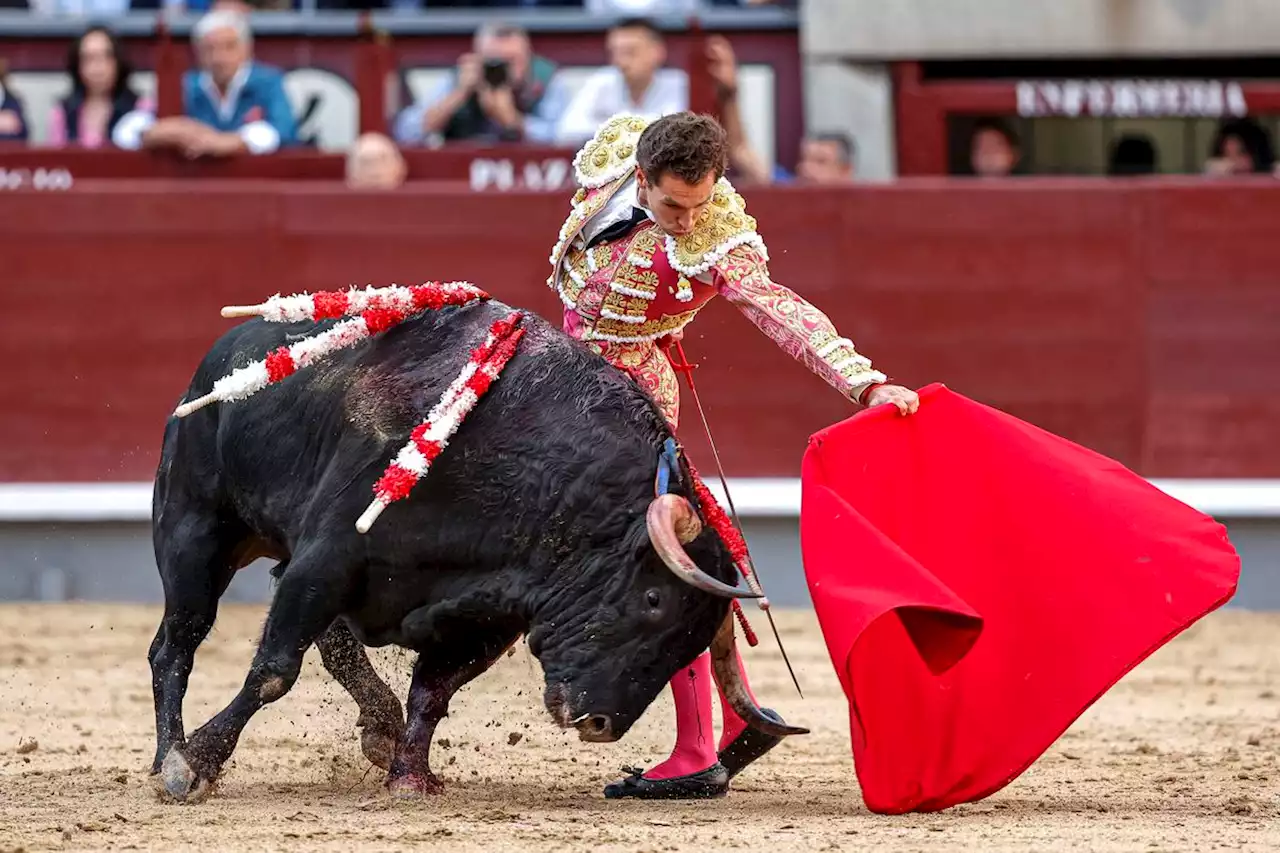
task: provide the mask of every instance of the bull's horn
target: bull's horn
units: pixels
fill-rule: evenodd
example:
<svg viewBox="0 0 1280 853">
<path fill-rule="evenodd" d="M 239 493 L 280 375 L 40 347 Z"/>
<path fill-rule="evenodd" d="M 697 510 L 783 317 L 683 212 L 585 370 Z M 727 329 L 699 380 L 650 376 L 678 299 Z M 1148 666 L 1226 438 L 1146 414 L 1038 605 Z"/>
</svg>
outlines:
<svg viewBox="0 0 1280 853">
<path fill-rule="evenodd" d="M 650 503 L 647 513 L 647 527 L 651 542 L 666 566 L 681 579 L 693 587 L 724 598 L 756 598 L 761 597 L 748 589 L 740 589 L 721 582 L 702 571 L 684 550 L 683 544 L 693 541 L 701 531 L 701 523 L 687 500 L 680 496 L 668 493 L 657 497 Z"/>
<path fill-rule="evenodd" d="M 723 621 L 712 643 L 710 650 L 713 673 L 727 702 L 736 714 L 750 726 L 768 735 L 782 737 L 809 733 L 808 729 L 781 724 L 765 715 L 755 703 L 748 692 L 740 666 L 736 645 L 733 613 L 729 612 Z"/>
</svg>

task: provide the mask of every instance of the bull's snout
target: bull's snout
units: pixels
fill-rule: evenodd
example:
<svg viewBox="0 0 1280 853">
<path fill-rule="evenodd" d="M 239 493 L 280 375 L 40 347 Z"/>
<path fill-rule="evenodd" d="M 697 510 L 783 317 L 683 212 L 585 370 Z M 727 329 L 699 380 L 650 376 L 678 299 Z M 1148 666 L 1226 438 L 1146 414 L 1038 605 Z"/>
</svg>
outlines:
<svg viewBox="0 0 1280 853">
<path fill-rule="evenodd" d="M 578 731 L 580 739 L 585 742 L 613 742 L 620 736 L 614 733 L 613 719 L 608 715 L 602 714 L 592 714 L 581 717 L 573 722 Z"/>
<path fill-rule="evenodd" d="M 588 701 L 588 691 L 574 689 L 564 682 L 555 682 L 548 685 L 545 696 L 547 708 L 553 718 L 562 729 L 577 729 L 581 741 L 601 743 L 617 741 L 627 733 L 632 719 L 628 713 L 607 702 Z"/>
</svg>

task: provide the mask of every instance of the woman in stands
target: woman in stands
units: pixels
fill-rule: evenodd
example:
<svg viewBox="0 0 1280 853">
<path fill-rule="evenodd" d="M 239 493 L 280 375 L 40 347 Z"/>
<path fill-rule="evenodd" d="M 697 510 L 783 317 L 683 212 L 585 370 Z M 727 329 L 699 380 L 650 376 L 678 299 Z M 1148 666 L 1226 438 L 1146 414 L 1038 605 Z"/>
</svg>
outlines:
<svg viewBox="0 0 1280 853">
<path fill-rule="evenodd" d="M 0 142 L 26 141 L 28 132 L 25 111 L 22 102 L 13 93 L 8 84 L 6 64 L 0 59 Z"/>
<path fill-rule="evenodd" d="M 132 68 L 125 57 L 118 37 L 106 27 L 96 26 L 89 29 L 71 44 L 68 55 L 67 70 L 72 82 L 72 93 L 52 110 L 48 127 L 48 145 L 55 147 L 74 145 L 86 148 L 97 148 L 110 145 L 112 129 L 122 117 L 137 108 L 148 109 L 147 99 L 141 98 L 128 86 Z"/>
</svg>

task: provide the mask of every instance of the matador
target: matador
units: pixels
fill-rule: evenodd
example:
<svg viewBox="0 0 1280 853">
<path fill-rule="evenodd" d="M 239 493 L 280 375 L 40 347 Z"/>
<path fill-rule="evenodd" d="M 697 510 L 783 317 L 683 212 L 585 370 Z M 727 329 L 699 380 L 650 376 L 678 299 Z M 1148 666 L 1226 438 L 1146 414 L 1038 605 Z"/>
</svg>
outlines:
<svg viewBox="0 0 1280 853">
<path fill-rule="evenodd" d="M 769 276 L 767 249 L 743 200 L 726 178 L 727 144 L 724 129 L 711 117 L 682 112 L 652 120 L 630 115 L 617 115 L 604 124 L 573 160 L 578 189 L 550 257 L 552 272 L 547 282 L 564 304 L 564 331 L 590 346 L 646 390 L 675 430 L 679 419 L 679 385 L 666 349 L 712 298 L 719 294 L 735 305 L 767 336 L 854 403 L 870 406 L 890 404 L 909 415 L 919 406 L 914 390 L 891 384 L 817 308 Z M 721 698 L 724 725 L 717 749 L 712 747 L 709 655 L 704 653 L 671 681 L 678 737 L 670 758 L 647 771 L 637 771 L 605 788 L 606 798 L 692 799 L 724 795 L 735 775 L 775 746 L 779 739 L 748 728 Z"/>
</svg>

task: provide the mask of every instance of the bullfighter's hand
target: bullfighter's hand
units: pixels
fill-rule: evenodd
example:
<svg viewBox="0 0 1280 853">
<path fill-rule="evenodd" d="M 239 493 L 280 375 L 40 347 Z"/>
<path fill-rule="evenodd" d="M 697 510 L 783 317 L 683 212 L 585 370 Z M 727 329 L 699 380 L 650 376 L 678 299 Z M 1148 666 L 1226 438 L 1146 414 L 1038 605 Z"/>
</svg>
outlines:
<svg viewBox="0 0 1280 853">
<path fill-rule="evenodd" d="M 871 407 L 886 404 L 893 404 L 903 416 L 915 413 L 919 406 L 919 398 L 916 392 L 906 387 L 894 385 L 882 385 L 873 389 L 869 394 L 866 400 L 866 406 Z"/>
</svg>

